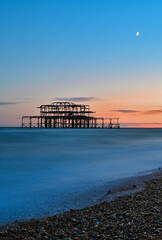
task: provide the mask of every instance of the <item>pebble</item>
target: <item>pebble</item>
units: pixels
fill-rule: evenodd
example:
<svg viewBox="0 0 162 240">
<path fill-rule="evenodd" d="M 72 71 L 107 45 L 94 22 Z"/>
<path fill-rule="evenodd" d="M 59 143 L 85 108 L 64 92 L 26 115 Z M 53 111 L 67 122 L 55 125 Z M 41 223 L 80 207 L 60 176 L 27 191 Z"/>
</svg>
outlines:
<svg viewBox="0 0 162 240">
<path fill-rule="evenodd" d="M 150 239 L 157 240 L 161 239 L 162 234 L 161 221 L 161 199 L 162 177 L 146 182 L 146 188 L 142 191 L 133 194 L 118 197 L 118 198 L 110 202 L 104 202 L 96 205 L 90 206 L 80 210 L 74 210 L 50 217 L 48 217 L 41 219 L 37 219 L 26 222 L 15 222 L 14 224 L 0 227 L 0 240 L 35 240 L 39 239 L 60 240 L 62 239 L 67 240 L 92 240 L 121 239 L 128 240 L 130 239 L 135 240 L 144 239 L 148 240 Z"/>
</svg>

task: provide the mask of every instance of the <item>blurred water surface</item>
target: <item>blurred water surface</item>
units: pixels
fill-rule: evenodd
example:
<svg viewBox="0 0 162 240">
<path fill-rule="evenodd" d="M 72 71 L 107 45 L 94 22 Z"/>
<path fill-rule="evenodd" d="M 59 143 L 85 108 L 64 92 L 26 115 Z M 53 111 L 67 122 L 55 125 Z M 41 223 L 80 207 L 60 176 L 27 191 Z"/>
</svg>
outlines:
<svg viewBox="0 0 162 240">
<path fill-rule="evenodd" d="M 79 208 L 84 206 L 100 195 L 99 190 L 101 186 L 114 180 L 146 173 L 161 166 L 162 164 L 162 129 L 32 129 L 10 128 L 0 128 L 0 224 L 8 223 L 17 219 L 28 219 L 34 217 L 41 217 L 54 214 L 72 208 Z"/>
</svg>

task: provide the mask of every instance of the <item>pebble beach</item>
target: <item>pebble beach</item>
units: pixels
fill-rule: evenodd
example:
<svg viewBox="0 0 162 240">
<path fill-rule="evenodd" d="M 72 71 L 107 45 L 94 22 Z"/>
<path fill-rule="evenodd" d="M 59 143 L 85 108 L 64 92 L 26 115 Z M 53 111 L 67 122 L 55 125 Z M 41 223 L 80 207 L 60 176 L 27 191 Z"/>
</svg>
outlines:
<svg viewBox="0 0 162 240">
<path fill-rule="evenodd" d="M 0 227 L 0 239 L 3 240 L 23 240 L 21 239 L 30 240 L 42 239 L 57 240 L 61 239 L 68 240 L 75 239 L 73 240 L 86 239 L 94 240 L 101 239 L 143 239 L 150 240 L 148 239 L 160 240 L 162 235 L 161 220 L 161 199 L 162 177 L 162 171 L 160 171 L 150 179 L 152 180 L 143 181 L 142 187 L 134 185 L 132 186 L 134 189 L 139 188 L 140 190 L 127 194 L 122 195 L 122 193 L 112 201 L 107 201 L 106 197 L 101 202 L 79 210 L 72 210 L 50 217 L 46 217 L 42 219 L 34 219 L 24 222 L 16 222 L 12 224 L 3 226 Z"/>
</svg>

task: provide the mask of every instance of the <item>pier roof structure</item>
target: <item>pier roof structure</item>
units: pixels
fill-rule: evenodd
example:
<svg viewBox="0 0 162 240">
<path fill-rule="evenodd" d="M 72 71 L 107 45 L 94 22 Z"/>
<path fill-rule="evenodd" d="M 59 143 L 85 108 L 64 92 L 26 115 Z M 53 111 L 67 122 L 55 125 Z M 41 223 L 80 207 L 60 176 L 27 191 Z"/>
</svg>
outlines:
<svg viewBox="0 0 162 240">
<path fill-rule="evenodd" d="M 91 111 L 89 105 L 77 104 L 70 102 L 52 102 L 51 104 L 43 105 L 39 106 L 40 111 L 40 115 L 38 116 L 23 116 L 22 119 L 22 127 L 27 127 L 31 128 L 35 127 L 40 128 L 119 128 L 120 126 L 119 122 L 119 118 L 109 118 L 107 124 L 104 120 L 104 118 L 100 118 L 94 117 L 94 111 Z"/>
</svg>

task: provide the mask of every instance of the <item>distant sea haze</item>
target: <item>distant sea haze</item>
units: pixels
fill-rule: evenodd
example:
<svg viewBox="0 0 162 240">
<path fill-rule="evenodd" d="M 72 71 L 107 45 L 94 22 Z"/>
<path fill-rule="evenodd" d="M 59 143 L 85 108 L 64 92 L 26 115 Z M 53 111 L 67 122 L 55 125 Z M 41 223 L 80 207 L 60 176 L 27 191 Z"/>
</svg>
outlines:
<svg viewBox="0 0 162 240">
<path fill-rule="evenodd" d="M 0 128 L 0 181 L 1 185 L 0 206 L 0 224 L 8 223 L 17 219 L 21 220 L 36 217 L 41 217 L 53 214 L 74 208 L 80 208 L 85 206 L 100 196 L 100 186 L 111 183 L 115 180 L 127 177 L 145 174 L 162 166 L 162 129 L 79 129 L 32 129 L 10 128 Z"/>
</svg>

